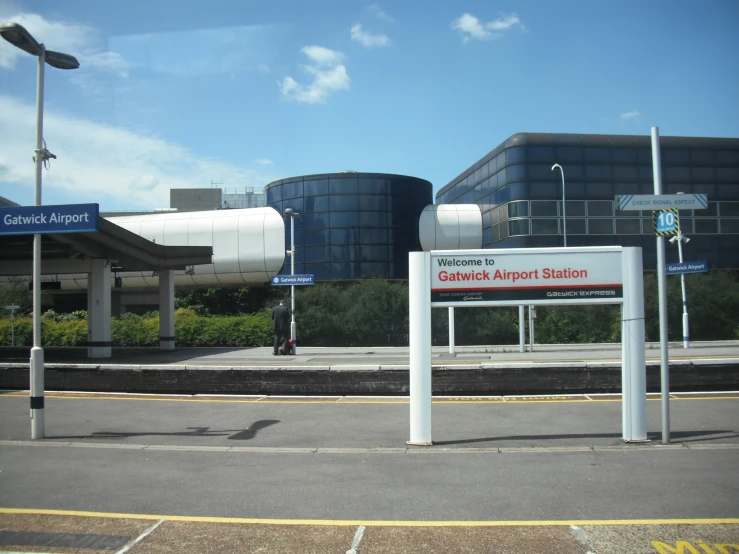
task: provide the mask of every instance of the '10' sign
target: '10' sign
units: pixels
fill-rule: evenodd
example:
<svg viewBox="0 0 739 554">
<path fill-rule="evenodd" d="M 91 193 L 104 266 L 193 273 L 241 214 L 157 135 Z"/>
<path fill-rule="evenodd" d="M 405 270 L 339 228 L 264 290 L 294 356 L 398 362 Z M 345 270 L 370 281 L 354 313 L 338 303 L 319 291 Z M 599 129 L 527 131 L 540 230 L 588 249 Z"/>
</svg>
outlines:
<svg viewBox="0 0 739 554">
<path fill-rule="evenodd" d="M 679 229 L 678 210 L 676 209 L 667 209 L 653 212 L 654 231 L 656 236 L 664 236 L 677 234 Z"/>
</svg>

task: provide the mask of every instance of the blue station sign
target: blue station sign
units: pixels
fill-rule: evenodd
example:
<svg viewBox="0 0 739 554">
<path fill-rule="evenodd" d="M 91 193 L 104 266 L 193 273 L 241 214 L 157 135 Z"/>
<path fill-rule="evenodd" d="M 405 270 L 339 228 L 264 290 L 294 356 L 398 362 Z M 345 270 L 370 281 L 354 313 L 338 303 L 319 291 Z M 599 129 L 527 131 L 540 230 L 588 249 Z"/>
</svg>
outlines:
<svg viewBox="0 0 739 554">
<path fill-rule="evenodd" d="M 277 275 L 272 278 L 272 285 L 280 286 L 283 285 L 315 285 L 314 274 L 301 274 L 299 275 Z"/>
<path fill-rule="evenodd" d="M 707 261 L 700 261 L 696 262 L 687 262 L 666 264 L 665 269 L 667 274 L 675 274 L 692 273 L 707 272 L 708 268 Z"/>
<path fill-rule="evenodd" d="M 0 235 L 47 234 L 97 232 L 98 226 L 99 204 L 74 204 L 70 205 L 52 205 L 0 208 Z"/>
</svg>

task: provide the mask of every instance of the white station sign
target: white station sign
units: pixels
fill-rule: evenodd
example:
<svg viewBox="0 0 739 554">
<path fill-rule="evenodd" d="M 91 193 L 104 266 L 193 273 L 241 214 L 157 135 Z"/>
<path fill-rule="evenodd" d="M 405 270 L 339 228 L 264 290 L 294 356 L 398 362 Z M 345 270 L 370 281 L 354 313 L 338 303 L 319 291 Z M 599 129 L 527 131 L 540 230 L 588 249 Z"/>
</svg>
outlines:
<svg viewBox="0 0 739 554">
<path fill-rule="evenodd" d="M 599 302 L 620 303 L 623 296 L 622 247 L 584 247 L 561 249 L 512 249 L 457 251 L 431 251 L 431 303 L 436 307 L 465 304 L 474 305 L 502 305 Z"/>
</svg>

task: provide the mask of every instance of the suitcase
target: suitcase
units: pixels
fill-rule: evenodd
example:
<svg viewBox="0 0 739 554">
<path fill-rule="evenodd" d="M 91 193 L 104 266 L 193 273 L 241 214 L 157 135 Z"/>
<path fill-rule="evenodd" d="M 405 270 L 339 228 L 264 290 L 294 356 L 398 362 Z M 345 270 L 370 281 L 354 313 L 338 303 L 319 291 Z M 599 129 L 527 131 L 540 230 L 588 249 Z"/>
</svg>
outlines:
<svg viewBox="0 0 739 554">
<path fill-rule="evenodd" d="M 291 339 L 286 339 L 283 343 L 278 349 L 278 354 L 281 355 L 288 355 L 292 353 L 292 343 Z"/>
</svg>

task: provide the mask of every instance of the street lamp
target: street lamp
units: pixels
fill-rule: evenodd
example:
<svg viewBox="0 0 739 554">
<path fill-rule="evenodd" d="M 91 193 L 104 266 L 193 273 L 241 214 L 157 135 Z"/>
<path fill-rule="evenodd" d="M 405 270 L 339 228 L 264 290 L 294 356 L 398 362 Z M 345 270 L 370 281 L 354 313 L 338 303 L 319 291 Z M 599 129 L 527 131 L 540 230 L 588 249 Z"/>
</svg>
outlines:
<svg viewBox="0 0 739 554">
<path fill-rule="evenodd" d="M 682 304 L 683 308 L 682 324 L 683 326 L 683 342 L 684 348 L 688 348 L 689 344 L 689 322 L 686 296 L 685 273 L 681 273 Z M 677 244 L 679 253 L 679 261 L 682 265 L 683 261 L 682 243 L 687 243 L 691 240 L 683 234 L 678 226 L 677 236 L 676 234 L 668 241 L 673 244 Z"/>
<path fill-rule="evenodd" d="M 551 167 L 553 172 L 558 167 L 561 173 L 562 183 L 562 190 L 563 212 L 563 227 L 564 247 L 566 247 L 566 217 L 565 194 L 565 184 L 563 168 L 559 164 L 555 164 Z"/>
<path fill-rule="evenodd" d="M 301 215 L 290 208 L 285 208 L 285 215 L 290 216 L 291 226 L 291 243 L 290 250 L 286 252 L 291 258 L 291 276 L 294 276 L 295 262 L 294 220 Z M 295 310 L 295 285 L 291 283 L 291 320 L 290 335 L 293 355 L 297 355 L 296 348 L 296 333 Z"/>
<path fill-rule="evenodd" d="M 44 163 L 57 157 L 46 149 L 43 135 L 44 68 L 46 63 L 60 69 L 76 69 L 80 64 L 74 56 L 46 49 L 44 45 L 40 43 L 22 26 L 16 23 L 9 23 L 0 26 L 0 34 L 4 39 L 20 49 L 38 58 L 37 97 L 36 141 L 35 156 L 35 206 L 41 206 L 42 167 Z M 30 360 L 30 398 L 32 425 L 32 439 L 44 439 L 44 356 L 41 341 L 41 322 L 40 318 L 41 298 L 40 282 L 41 278 L 41 234 L 34 234 L 33 251 L 33 341 Z"/>
</svg>

